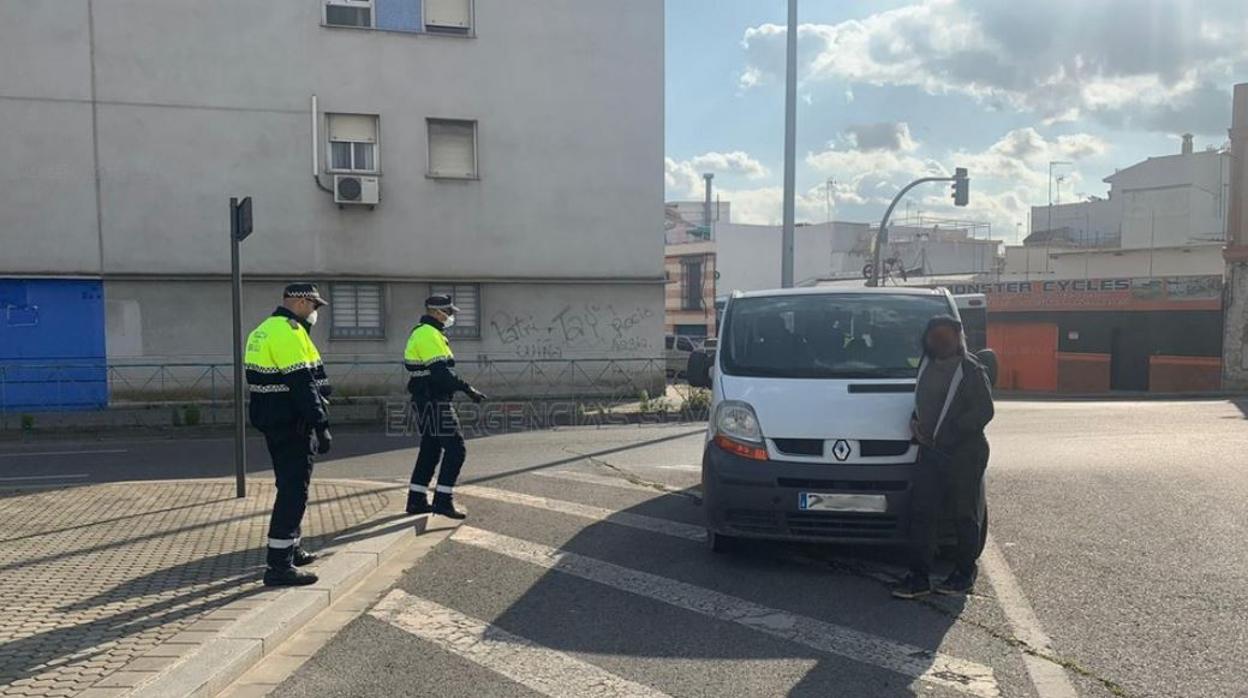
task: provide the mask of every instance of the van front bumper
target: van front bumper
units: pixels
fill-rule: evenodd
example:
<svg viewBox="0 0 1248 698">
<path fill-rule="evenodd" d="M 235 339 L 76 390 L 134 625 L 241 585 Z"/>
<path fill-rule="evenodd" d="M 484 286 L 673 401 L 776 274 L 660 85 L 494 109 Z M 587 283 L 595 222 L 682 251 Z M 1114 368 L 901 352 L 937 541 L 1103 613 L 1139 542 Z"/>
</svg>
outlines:
<svg viewBox="0 0 1248 698">
<path fill-rule="evenodd" d="M 834 543 L 895 544 L 905 543 L 907 537 L 911 475 L 915 464 L 881 465 L 858 465 L 751 460 L 728 452 L 709 441 L 704 450 L 702 466 L 703 505 L 708 529 L 719 534 L 751 538 Z M 799 510 L 800 494 L 804 493 L 882 495 L 886 501 L 885 511 L 878 513 Z"/>
</svg>

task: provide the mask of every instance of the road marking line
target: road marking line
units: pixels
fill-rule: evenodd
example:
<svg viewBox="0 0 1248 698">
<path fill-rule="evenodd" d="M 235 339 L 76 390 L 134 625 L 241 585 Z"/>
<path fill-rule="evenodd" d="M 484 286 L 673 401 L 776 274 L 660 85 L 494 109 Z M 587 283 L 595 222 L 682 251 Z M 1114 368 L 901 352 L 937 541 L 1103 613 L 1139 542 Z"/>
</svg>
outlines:
<svg viewBox="0 0 1248 698">
<path fill-rule="evenodd" d="M 554 697 L 601 696 L 666 698 L 666 694 L 644 685 L 625 679 L 570 655 L 544 646 L 438 604 L 395 589 L 369 611 L 370 615 L 544 695 Z"/>
<path fill-rule="evenodd" d="M 895 642 L 857 630 L 767 607 L 736 597 L 682 582 L 539 544 L 470 527 L 461 527 L 451 536 L 452 540 L 537 566 L 578 577 L 720 620 L 733 622 L 751 629 L 823 652 L 840 656 L 957 690 L 970 695 L 996 698 L 1001 694 L 990 667 L 904 643 Z"/>
<path fill-rule="evenodd" d="M 666 485 L 649 486 L 620 477 L 616 477 L 573 471 L 560 470 L 556 471 L 536 471 L 530 474 L 546 478 L 557 479 L 645 492 L 656 495 L 667 494 L 677 494 L 685 491 L 680 489 Z"/>
<path fill-rule="evenodd" d="M 704 527 L 664 519 L 558 500 L 537 496 L 472 485 L 461 485 L 456 488 L 457 494 L 546 510 L 601 522 L 605 522 L 674 537 L 700 542 L 706 540 Z"/>
<path fill-rule="evenodd" d="M 86 455 L 107 454 L 128 453 L 128 449 L 102 449 L 99 450 L 59 451 L 33 452 L 22 452 L 0 453 L 0 458 L 11 457 L 59 456 L 68 455 Z"/>
<path fill-rule="evenodd" d="M 89 477 L 89 474 L 76 474 L 51 475 L 29 476 L 12 476 L 0 477 L 0 481 L 21 481 L 44 480 L 71 479 L 80 479 Z"/>
<path fill-rule="evenodd" d="M 622 478 L 571 471 L 534 471 L 532 475 L 553 479 L 557 479 L 638 491 L 648 492 L 652 494 L 662 494 L 662 490 L 638 484 Z"/>
<path fill-rule="evenodd" d="M 1055 655 L 1050 637 L 1044 631 L 995 540 L 990 535 L 981 557 L 981 563 L 996 594 L 996 599 L 1012 628 L 1015 638 L 1025 643 L 1034 650 L 1051 656 Z M 1077 698 L 1077 693 L 1063 667 L 1051 661 L 1023 652 L 1023 659 L 1032 683 L 1041 698 Z"/>
</svg>

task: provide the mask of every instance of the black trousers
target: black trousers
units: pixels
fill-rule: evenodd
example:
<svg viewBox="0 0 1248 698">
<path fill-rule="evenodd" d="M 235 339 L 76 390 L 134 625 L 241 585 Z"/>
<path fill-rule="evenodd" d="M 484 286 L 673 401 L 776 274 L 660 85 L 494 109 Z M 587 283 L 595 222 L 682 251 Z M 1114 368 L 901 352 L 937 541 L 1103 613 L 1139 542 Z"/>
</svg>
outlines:
<svg viewBox="0 0 1248 698">
<path fill-rule="evenodd" d="M 939 541 L 942 520 L 951 517 L 956 540 L 955 564 L 958 570 L 968 574 L 974 571 L 980 551 L 980 518 L 978 505 L 981 495 L 983 469 L 987 462 L 987 447 L 986 443 L 970 445 L 949 457 L 923 448 L 912 483 L 909 553 L 911 571 L 929 575 Z"/>
<path fill-rule="evenodd" d="M 436 467 L 438 471 L 436 494 L 446 497 L 451 496 L 466 457 L 466 449 L 457 415 L 450 401 L 413 401 L 413 407 L 420 436 L 420 447 L 410 481 L 409 491 L 412 496 L 426 496 Z"/>
<path fill-rule="evenodd" d="M 293 565 L 294 552 L 301 539 L 301 524 L 306 508 L 313 465 L 312 428 L 298 424 L 263 432 L 271 459 L 276 481 L 277 492 L 270 520 L 268 535 L 268 566 L 273 567 L 287 567 Z"/>
</svg>

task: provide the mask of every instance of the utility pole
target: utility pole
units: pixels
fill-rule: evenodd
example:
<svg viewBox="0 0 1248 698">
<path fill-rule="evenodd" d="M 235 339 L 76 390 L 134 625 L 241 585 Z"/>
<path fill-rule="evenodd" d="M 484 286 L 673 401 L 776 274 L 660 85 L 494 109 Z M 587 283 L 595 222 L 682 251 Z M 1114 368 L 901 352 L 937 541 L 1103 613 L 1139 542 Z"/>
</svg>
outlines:
<svg viewBox="0 0 1248 698">
<path fill-rule="evenodd" d="M 1046 239 L 1045 268 L 1046 274 L 1049 270 L 1049 256 L 1048 252 L 1052 236 L 1053 191 L 1053 183 L 1054 179 L 1053 170 L 1056 165 L 1070 165 L 1074 163 L 1066 161 L 1049 161 L 1048 182 L 1048 203 L 1047 208 L 1048 222 L 1046 227 L 1048 232 Z"/>
<path fill-rule="evenodd" d="M 828 178 L 825 183 L 826 191 L 826 219 L 830 224 L 832 220 L 832 193 L 835 182 L 834 178 Z"/>
<path fill-rule="evenodd" d="M 785 146 L 782 236 L 781 285 L 784 289 L 792 287 L 794 282 L 795 173 L 796 100 L 797 66 L 797 0 L 788 0 L 787 36 L 786 41 L 786 90 L 785 113 Z"/>
</svg>

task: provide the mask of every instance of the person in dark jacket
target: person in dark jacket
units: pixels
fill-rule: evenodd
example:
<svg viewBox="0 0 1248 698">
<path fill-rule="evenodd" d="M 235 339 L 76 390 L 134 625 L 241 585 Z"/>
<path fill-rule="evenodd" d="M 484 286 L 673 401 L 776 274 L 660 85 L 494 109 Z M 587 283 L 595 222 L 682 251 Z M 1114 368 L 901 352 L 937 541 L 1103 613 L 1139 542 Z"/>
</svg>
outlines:
<svg viewBox="0 0 1248 698">
<path fill-rule="evenodd" d="M 952 515 L 957 544 L 954 571 L 935 588 L 939 593 L 958 594 L 969 592 L 974 586 L 981 543 L 980 501 L 983 474 L 989 460 L 989 446 L 984 431 L 994 414 L 990 375 L 984 365 L 966 350 L 961 322 L 948 315 L 931 318 L 922 338 L 923 352 L 916 387 L 916 403 L 911 422 L 912 435 L 920 445 L 920 456 L 912 482 L 909 553 L 910 574 L 892 591 L 898 598 L 915 598 L 931 592 L 930 572 L 938 540 L 940 522 L 946 512 Z"/>
<path fill-rule="evenodd" d="M 458 419 L 451 401 L 455 392 L 462 392 L 478 404 L 487 397 L 462 379 L 454 371 L 455 360 L 444 331 L 453 325 L 456 308 L 451 297 L 446 295 L 433 295 L 426 300 L 426 312 L 412 331 L 405 350 L 404 362 L 410 376 L 408 386 L 421 439 L 419 450 L 410 481 L 406 510 L 408 514 L 434 513 L 456 519 L 463 519 L 467 515 L 453 505 L 453 490 L 466 456 L 466 449 Z M 429 484 L 441 460 L 432 506 L 428 502 Z"/>
</svg>

